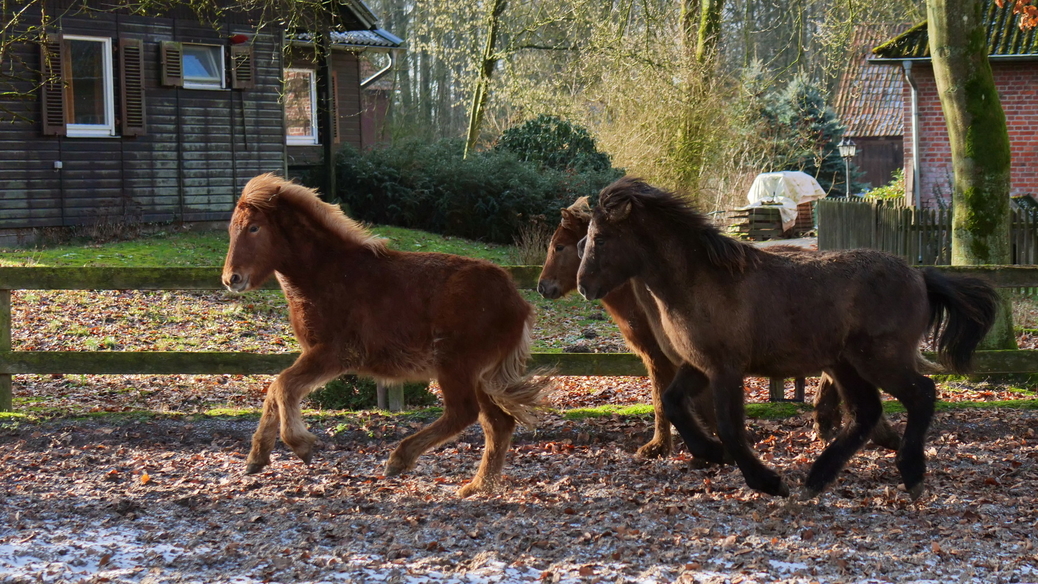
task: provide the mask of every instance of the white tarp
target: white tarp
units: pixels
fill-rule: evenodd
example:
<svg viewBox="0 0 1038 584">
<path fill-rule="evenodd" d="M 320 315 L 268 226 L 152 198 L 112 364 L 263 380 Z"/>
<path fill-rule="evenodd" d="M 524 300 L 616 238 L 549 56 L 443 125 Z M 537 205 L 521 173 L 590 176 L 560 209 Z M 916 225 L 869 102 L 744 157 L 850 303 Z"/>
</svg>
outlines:
<svg viewBox="0 0 1038 584">
<path fill-rule="evenodd" d="M 749 205 L 743 209 L 765 206 L 778 206 L 784 232 L 793 227 L 796 221 L 798 204 L 812 201 L 827 196 L 818 182 L 811 175 L 798 171 L 782 171 L 760 174 L 756 177 L 749 190 L 748 195 Z"/>
</svg>

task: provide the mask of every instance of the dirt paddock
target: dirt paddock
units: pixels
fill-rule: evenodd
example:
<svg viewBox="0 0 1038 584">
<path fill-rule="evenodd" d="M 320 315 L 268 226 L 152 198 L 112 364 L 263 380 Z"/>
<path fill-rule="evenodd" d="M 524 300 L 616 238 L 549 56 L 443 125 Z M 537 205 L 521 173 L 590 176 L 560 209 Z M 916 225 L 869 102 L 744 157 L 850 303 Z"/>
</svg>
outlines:
<svg viewBox="0 0 1038 584">
<path fill-rule="evenodd" d="M 421 458 L 414 474 L 390 479 L 381 477 L 381 467 L 393 445 L 424 422 L 372 414 L 353 419 L 310 420 L 323 445 L 308 468 L 279 446 L 272 465 L 255 476 L 242 474 L 254 420 L 197 416 L 131 421 L 98 420 L 8 424 L 0 432 L 0 583 L 52 582 L 458 582 L 792 582 L 1038 582 L 1038 410 L 961 410 L 938 414 L 929 442 L 928 492 L 914 505 L 899 487 L 892 453 L 871 447 L 858 454 L 831 490 L 813 501 L 781 500 L 749 492 L 735 467 L 692 468 L 682 452 L 666 460 L 637 460 L 632 453 L 652 432 L 648 418 L 546 419 L 540 430 L 519 432 L 499 494 L 460 500 L 453 493 L 474 471 L 483 447 L 478 428 Z M 759 453 L 798 487 L 822 447 L 805 416 L 779 422 L 755 421 L 750 428 Z"/>
</svg>

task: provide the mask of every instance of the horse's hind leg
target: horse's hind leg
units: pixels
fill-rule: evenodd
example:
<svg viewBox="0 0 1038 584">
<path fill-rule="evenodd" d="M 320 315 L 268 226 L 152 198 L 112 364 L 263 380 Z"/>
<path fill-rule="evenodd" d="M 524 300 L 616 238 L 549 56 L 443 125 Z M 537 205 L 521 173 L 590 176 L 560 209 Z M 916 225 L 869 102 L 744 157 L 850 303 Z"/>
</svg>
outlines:
<svg viewBox="0 0 1038 584">
<path fill-rule="evenodd" d="M 745 411 L 742 375 L 728 374 L 711 378 L 718 426 L 718 434 L 728 452 L 734 459 L 741 471 L 748 486 L 753 489 L 767 494 L 785 497 L 789 495 L 789 489 L 779 474 L 765 466 L 759 459 L 749 444 L 745 434 Z"/>
<path fill-rule="evenodd" d="M 877 388 L 861 377 L 853 367 L 844 363 L 833 368 L 832 373 L 835 378 L 839 393 L 852 417 L 843 427 L 835 439 L 822 453 L 812 466 L 805 487 L 804 498 L 812 498 L 822 492 L 836 477 L 849 459 L 865 444 L 882 414 L 882 407 Z"/>
<path fill-rule="evenodd" d="M 467 497 L 476 493 L 493 491 L 499 481 L 501 473 L 511 442 L 516 425 L 515 419 L 503 410 L 484 392 L 480 389 L 477 393 L 480 409 L 479 420 L 483 429 L 485 438 L 485 448 L 480 466 L 472 481 L 460 488 L 457 493 L 461 497 Z"/>
<path fill-rule="evenodd" d="M 831 441 L 836 437 L 843 423 L 845 409 L 842 405 L 839 392 L 830 376 L 823 374 L 820 379 L 819 385 L 814 404 L 814 428 L 819 437 L 825 441 Z M 886 417 L 881 415 L 871 435 L 872 442 L 880 446 L 896 451 L 899 447 L 900 437 L 890 424 Z"/>
<path fill-rule="evenodd" d="M 315 348 L 304 352 L 289 368 L 281 372 L 268 389 L 260 422 L 252 440 L 252 445 L 247 461 L 246 474 L 253 474 L 269 464 L 269 456 L 273 447 L 279 422 L 282 439 L 304 463 L 309 463 L 312 457 L 312 447 L 317 438 L 307 430 L 300 413 L 300 401 L 314 388 L 332 379 L 342 372 L 335 359 L 329 359 L 329 355 L 319 349 Z"/>
<path fill-rule="evenodd" d="M 924 488 L 925 462 L 924 448 L 926 435 L 933 417 L 936 398 L 936 387 L 931 379 L 914 371 L 910 371 L 902 375 L 888 375 L 889 379 L 880 380 L 879 385 L 903 404 L 907 413 L 906 427 L 897 454 L 896 463 L 905 485 L 907 491 L 914 501 L 922 494 Z"/>
<path fill-rule="evenodd" d="M 692 404 L 699 401 L 702 393 L 708 389 L 709 380 L 704 373 L 687 364 L 681 366 L 661 399 L 666 417 L 674 426 L 682 437 L 694 458 L 720 464 L 725 463 L 725 450 L 722 443 L 705 431 Z"/>
<path fill-rule="evenodd" d="M 815 430 L 819 437 L 826 441 L 832 440 L 837 434 L 842 424 L 843 412 L 838 391 L 832 379 L 827 374 L 823 374 L 820 379 L 818 389 L 814 403 L 814 424 Z"/>
<path fill-rule="evenodd" d="M 390 477 L 413 469 L 419 456 L 429 449 L 449 441 L 477 420 L 479 412 L 479 404 L 476 397 L 477 383 L 470 374 L 441 373 L 437 380 L 441 388 L 444 407 L 443 414 L 430 425 L 402 441 L 391 454 L 385 466 L 385 474 Z"/>
</svg>

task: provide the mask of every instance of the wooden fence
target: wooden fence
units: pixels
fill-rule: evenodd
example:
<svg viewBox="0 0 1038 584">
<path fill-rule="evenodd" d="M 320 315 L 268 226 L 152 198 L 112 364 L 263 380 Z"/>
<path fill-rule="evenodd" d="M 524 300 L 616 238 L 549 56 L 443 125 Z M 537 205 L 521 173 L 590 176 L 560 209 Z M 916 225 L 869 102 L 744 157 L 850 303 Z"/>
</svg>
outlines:
<svg viewBox="0 0 1038 584">
<path fill-rule="evenodd" d="M 220 290 L 220 268 L 44 268 L 0 267 L 0 411 L 12 411 L 12 374 L 275 374 L 291 364 L 298 355 L 294 353 L 267 354 L 226 352 L 100 351 L 12 351 L 11 290 Z M 558 375 L 607 376 L 627 375 L 644 376 L 646 372 L 640 359 L 632 353 L 597 354 L 574 354 L 536 353 L 532 356 L 531 367 L 555 367 Z M 980 351 L 975 358 L 976 369 L 979 374 L 1038 372 L 1038 351 Z M 946 267 L 942 271 L 975 275 L 987 278 L 999 287 L 1038 287 L 1038 267 L 1000 266 Z M 516 266 L 508 268 L 520 288 L 535 289 L 540 266 Z M 277 289 L 276 281 L 271 280 L 265 288 Z"/>
<path fill-rule="evenodd" d="M 949 265 L 951 258 L 951 211 L 947 209 L 923 209 L 907 208 L 901 204 L 876 201 L 848 201 L 841 199 L 822 199 L 817 202 L 818 248 L 824 250 L 862 248 L 878 249 L 896 254 L 917 265 Z M 1033 211 L 1020 209 L 1012 211 L 1011 237 L 1012 249 L 1012 264 L 1019 265 L 1038 263 L 1038 217 Z"/>
</svg>

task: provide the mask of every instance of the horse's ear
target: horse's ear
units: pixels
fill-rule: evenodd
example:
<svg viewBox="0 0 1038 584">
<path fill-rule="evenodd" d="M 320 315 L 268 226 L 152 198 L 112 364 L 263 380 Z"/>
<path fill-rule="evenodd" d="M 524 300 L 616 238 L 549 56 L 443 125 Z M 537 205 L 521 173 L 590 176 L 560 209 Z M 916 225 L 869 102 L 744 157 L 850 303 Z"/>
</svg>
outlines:
<svg viewBox="0 0 1038 584">
<path fill-rule="evenodd" d="M 628 217 L 632 208 L 632 201 L 626 200 L 608 210 L 608 217 L 610 221 L 619 221 Z"/>
</svg>

